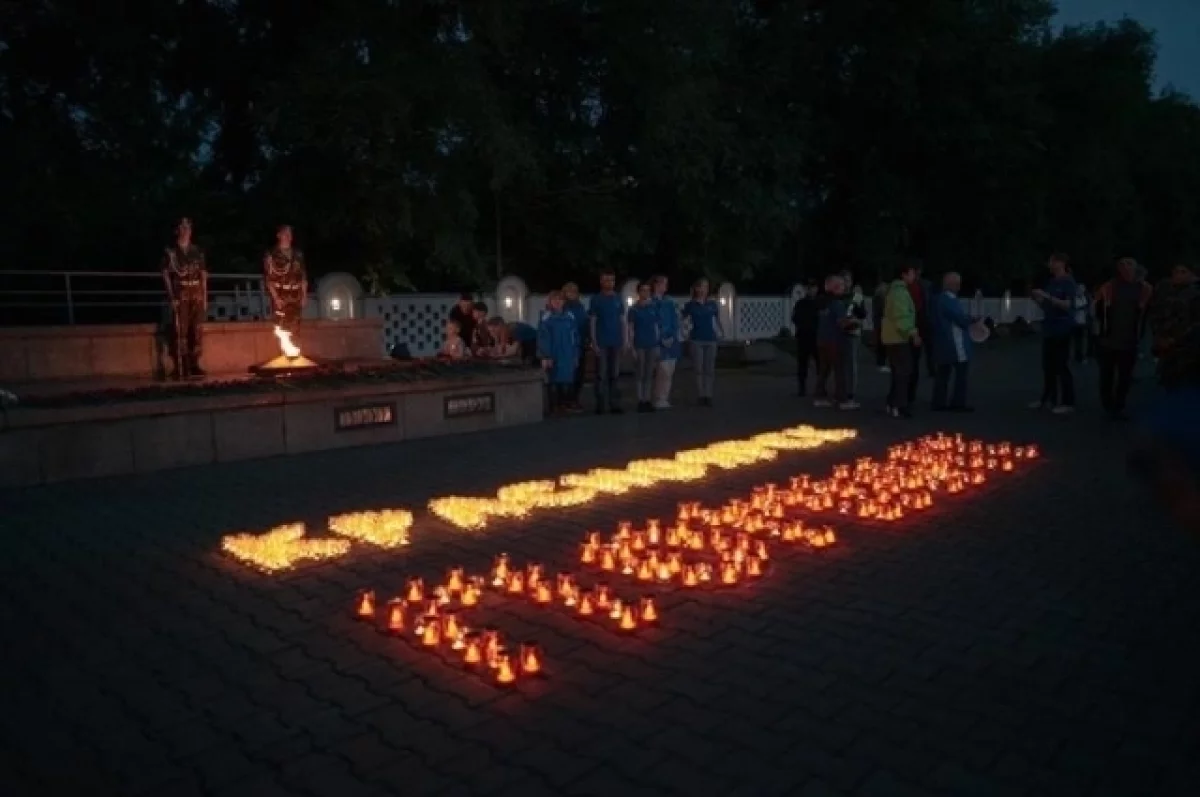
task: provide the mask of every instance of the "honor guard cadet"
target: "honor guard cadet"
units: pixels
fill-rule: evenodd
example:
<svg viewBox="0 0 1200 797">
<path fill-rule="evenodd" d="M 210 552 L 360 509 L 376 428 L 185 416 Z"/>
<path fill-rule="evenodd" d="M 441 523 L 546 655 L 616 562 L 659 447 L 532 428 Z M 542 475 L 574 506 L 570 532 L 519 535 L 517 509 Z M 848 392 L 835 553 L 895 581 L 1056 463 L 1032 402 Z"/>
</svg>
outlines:
<svg viewBox="0 0 1200 797">
<path fill-rule="evenodd" d="M 270 300 L 273 319 L 276 325 L 289 332 L 295 333 L 302 316 L 307 296 L 307 277 L 304 256 L 300 250 L 293 248 L 293 231 L 290 225 L 278 226 L 276 234 L 276 246 L 264 255 L 264 286 Z"/>
<path fill-rule="evenodd" d="M 162 272 L 168 300 L 170 304 L 173 333 L 171 341 L 175 367 L 174 378 L 179 379 L 205 376 L 200 364 L 202 349 L 202 325 L 207 316 L 208 276 L 204 252 L 192 242 L 193 225 L 190 218 L 184 217 L 177 224 L 175 244 L 165 250 Z"/>
</svg>

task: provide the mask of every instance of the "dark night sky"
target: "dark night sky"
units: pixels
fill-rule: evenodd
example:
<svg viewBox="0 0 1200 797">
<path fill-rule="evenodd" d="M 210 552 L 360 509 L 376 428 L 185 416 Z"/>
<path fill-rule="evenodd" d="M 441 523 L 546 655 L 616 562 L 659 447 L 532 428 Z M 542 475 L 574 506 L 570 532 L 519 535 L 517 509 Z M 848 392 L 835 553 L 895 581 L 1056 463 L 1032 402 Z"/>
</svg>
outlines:
<svg viewBox="0 0 1200 797">
<path fill-rule="evenodd" d="M 1157 33 L 1158 55 L 1155 86 L 1159 88 L 1172 83 L 1176 89 L 1186 92 L 1195 100 L 1200 101 L 1200 6 L 1200 0 L 1057 0 L 1059 11 L 1057 21 L 1064 24 L 1075 24 L 1100 21 L 1116 22 L 1126 15 Z"/>
</svg>

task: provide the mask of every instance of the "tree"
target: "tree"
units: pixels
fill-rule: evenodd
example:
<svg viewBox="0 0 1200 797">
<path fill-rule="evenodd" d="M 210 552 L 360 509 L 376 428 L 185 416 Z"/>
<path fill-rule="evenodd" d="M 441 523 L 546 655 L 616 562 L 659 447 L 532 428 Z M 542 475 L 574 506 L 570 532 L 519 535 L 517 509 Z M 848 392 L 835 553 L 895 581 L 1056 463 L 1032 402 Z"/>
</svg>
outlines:
<svg viewBox="0 0 1200 797">
<path fill-rule="evenodd" d="M 867 281 L 888 272 L 901 254 L 919 254 L 933 271 L 953 268 L 992 288 L 1033 274 L 1050 249 L 1067 249 L 1089 279 L 1122 253 L 1158 266 L 1200 254 L 1200 109 L 1182 94 L 1153 95 L 1154 37 L 1133 22 L 1050 31 L 1051 5 L 1043 0 L 891 2 L 887 0 L 378 0 L 183 0 L 125 16 L 75 0 L 0 5 L 0 179 L 21 201 L 0 227 L 0 252 L 9 263 L 48 268 L 150 268 L 175 216 L 193 215 L 216 268 L 254 270 L 277 222 L 295 224 L 315 270 L 351 270 L 380 290 L 480 287 L 505 272 L 518 273 L 540 289 L 614 265 L 630 274 L 735 280 L 741 289 L 780 290 L 804 275 L 848 266 Z"/>
</svg>

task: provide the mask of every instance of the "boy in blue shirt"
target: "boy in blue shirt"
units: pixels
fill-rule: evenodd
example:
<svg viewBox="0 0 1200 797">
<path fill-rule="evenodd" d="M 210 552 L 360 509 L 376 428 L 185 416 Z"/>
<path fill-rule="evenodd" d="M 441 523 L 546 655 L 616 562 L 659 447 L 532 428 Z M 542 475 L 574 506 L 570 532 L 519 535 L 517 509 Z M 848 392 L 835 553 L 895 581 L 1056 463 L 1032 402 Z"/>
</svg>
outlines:
<svg viewBox="0 0 1200 797">
<path fill-rule="evenodd" d="M 571 395 L 576 369 L 578 345 L 578 332 L 575 318 L 563 310 L 564 298 L 561 291 L 552 291 L 548 298 L 548 311 L 539 325 L 537 343 L 538 355 L 547 374 L 549 385 L 549 407 L 551 415 L 561 415 L 568 411 L 571 405 Z"/>
<path fill-rule="evenodd" d="M 651 287 L 649 283 L 641 283 L 638 287 L 638 301 L 627 311 L 628 338 L 632 340 L 636 362 L 636 386 L 638 402 L 637 412 L 654 412 L 652 401 L 655 372 L 658 361 L 661 336 L 659 317 L 659 307 L 651 295 Z"/>
<path fill-rule="evenodd" d="M 1051 408 L 1055 414 L 1067 414 L 1074 411 L 1075 400 L 1073 379 L 1070 368 L 1070 346 L 1075 325 L 1074 312 L 1074 300 L 1077 293 L 1077 284 L 1070 274 L 1068 255 L 1056 252 L 1048 260 L 1047 266 L 1051 276 L 1044 289 L 1034 289 L 1030 294 L 1043 311 L 1042 330 L 1042 356 L 1043 390 L 1039 400 L 1030 404 L 1031 409 Z"/>
<path fill-rule="evenodd" d="M 675 301 L 667 295 L 668 281 L 665 276 L 659 275 L 652 280 L 654 299 L 658 308 L 659 328 L 661 339 L 658 364 L 656 370 L 653 403 L 655 410 L 670 409 L 670 396 L 675 368 L 681 352 L 679 311 Z"/>
<path fill-rule="evenodd" d="M 574 380 L 572 386 L 570 402 L 573 410 L 580 410 L 580 397 L 582 389 L 585 370 L 585 360 L 584 355 L 587 342 L 590 323 L 587 309 L 579 297 L 579 290 L 577 284 L 573 282 L 568 282 L 563 286 L 564 304 L 564 311 L 572 316 L 577 321 L 577 330 L 579 337 L 579 346 L 577 364 Z"/>
<path fill-rule="evenodd" d="M 588 312 L 590 320 L 590 341 L 596 357 L 595 393 L 597 414 L 609 413 L 620 414 L 618 383 L 621 353 L 627 346 L 625 316 L 622 299 L 615 291 L 615 273 L 607 269 L 600 273 L 600 292 L 590 297 Z"/>
</svg>

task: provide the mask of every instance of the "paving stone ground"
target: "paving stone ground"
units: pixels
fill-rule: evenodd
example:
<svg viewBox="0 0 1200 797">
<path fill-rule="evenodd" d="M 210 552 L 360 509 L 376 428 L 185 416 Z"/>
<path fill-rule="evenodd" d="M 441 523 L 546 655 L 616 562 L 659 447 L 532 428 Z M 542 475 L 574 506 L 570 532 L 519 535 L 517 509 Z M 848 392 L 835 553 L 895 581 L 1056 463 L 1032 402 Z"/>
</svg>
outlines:
<svg viewBox="0 0 1200 797">
<path fill-rule="evenodd" d="M 0 494 L 0 607 L 6 652 L 0 659 L 0 795 L 330 795 L 880 795 L 1191 795 L 1200 783 L 1197 701 L 1200 541 L 1176 528 L 1127 480 L 1121 456 L 1130 431 L 1095 418 L 1092 374 L 1080 375 L 1083 412 L 1068 419 L 1023 410 L 1036 387 L 1037 351 L 1014 345 L 981 355 L 974 378 L 975 415 L 892 421 L 874 411 L 882 379 L 864 364 L 862 413 L 820 411 L 797 399 L 786 375 L 721 372 L 716 409 L 683 406 L 655 416 L 589 417 L 467 436 Z M 498 550 L 543 561 L 551 572 L 570 564 L 584 528 L 611 530 L 619 518 L 669 517 L 680 499 L 720 502 L 757 484 L 804 472 L 823 475 L 834 464 L 934 430 L 1041 443 L 1045 461 L 916 520 L 885 529 L 840 523 L 841 545 L 818 555 L 790 555 L 753 589 L 664 597 L 662 628 L 626 639 L 543 610 L 501 607 L 502 626 L 545 646 L 552 677 L 516 693 L 502 693 L 352 621 L 347 613 L 356 588 L 397 591 L 408 573 L 435 576 L 453 563 L 484 569 Z M 651 489 L 470 534 L 421 518 L 411 547 L 400 554 L 361 552 L 282 577 L 258 576 L 216 554 L 221 534 L 362 508 L 421 505 L 436 494 L 484 494 L 503 483 L 610 464 L 804 422 L 859 427 L 858 441 L 672 488 Z"/>
</svg>

